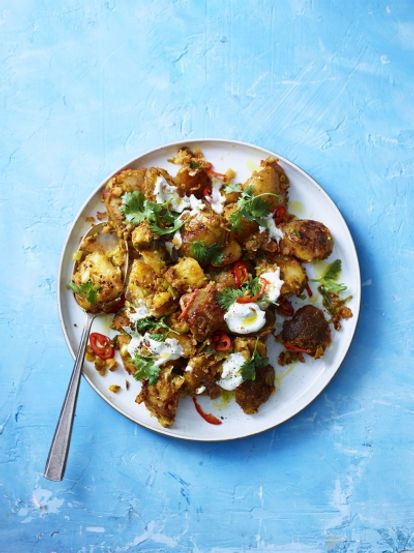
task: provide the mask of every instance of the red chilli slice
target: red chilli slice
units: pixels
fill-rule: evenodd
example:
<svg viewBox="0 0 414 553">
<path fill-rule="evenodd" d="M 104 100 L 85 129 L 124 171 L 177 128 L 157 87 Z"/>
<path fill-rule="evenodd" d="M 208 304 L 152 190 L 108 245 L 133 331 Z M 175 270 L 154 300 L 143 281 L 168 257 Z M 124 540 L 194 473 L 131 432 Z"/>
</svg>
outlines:
<svg viewBox="0 0 414 553">
<path fill-rule="evenodd" d="M 246 263 L 243 261 L 239 261 L 234 264 L 232 271 L 235 280 L 236 286 L 240 288 L 242 284 L 248 280 L 249 276 L 248 269 Z"/>
<path fill-rule="evenodd" d="M 191 295 L 188 300 L 188 301 L 185 306 L 181 313 L 178 317 L 178 320 L 183 320 L 187 316 L 189 309 L 193 303 L 196 296 L 198 292 L 198 289 L 195 289 L 191 294 Z"/>
<path fill-rule="evenodd" d="M 90 345 L 94 353 L 103 360 L 105 360 L 113 358 L 115 354 L 115 351 L 111 341 L 108 337 L 102 334 L 98 333 L 90 333 Z"/>
<path fill-rule="evenodd" d="M 210 424 L 217 425 L 221 425 L 222 421 L 213 415 L 209 413 L 205 413 L 198 402 L 196 398 L 193 397 L 192 399 L 196 410 L 199 415 L 207 422 Z"/>
<path fill-rule="evenodd" d="M 263 296 L 267 288 L 270 283 L 265 279 L 263 277 L 259 277 L 262 282 L 262 286 L 260 290 L 256 295 L 252 296 L 247 295 L 238 297 L 236 300 L 237 303 L 242 303 L 242 304 L 246 303 L 255 302 Z"/>
<path fill-rule="evenodd" d="M 273 215 L 274 219 L 276 225 L 283 223 L 286 217 L 287 211 L 285 206 L 278 206 L 275 210 Z"/>
<path fill-rule="evenodd" d="M 213 165 L 211 164 L 210 163 L 210 167 L 207 168 L 207 172 L 212 175 L 216 177 L 221 179 L 226 177 L 226 175 L 222 173 L 218 172 L 217 172 L 213 169 Z"/>
<path fill-rule="evenodd" d="M 212 336 L 212 342 L 213 346 L 216 351 L 225 352 L 231 349 L 232 345 L 232 342 L 230 337 L 224 332 L 218 332 Z"/>
<path fill-rule="evenodd" d="M 282 297 L 277 301 L 279 301 L 278 310 L 281 315 L 289 317 L 289 316 L 293 316 L 294 312 L 294 309 L 291 303 L 287 298 L 283 297 Z"/>
<path fill-rule="evenodd" d="M 296 346 L 295 345 L 288 342 L 286 342 L 283 344 L 286 350 L 294 352 L 302 353 L 306 353 L 310 355 L 312 355 L 312 352 L 307 349 Z"/>
</svg>

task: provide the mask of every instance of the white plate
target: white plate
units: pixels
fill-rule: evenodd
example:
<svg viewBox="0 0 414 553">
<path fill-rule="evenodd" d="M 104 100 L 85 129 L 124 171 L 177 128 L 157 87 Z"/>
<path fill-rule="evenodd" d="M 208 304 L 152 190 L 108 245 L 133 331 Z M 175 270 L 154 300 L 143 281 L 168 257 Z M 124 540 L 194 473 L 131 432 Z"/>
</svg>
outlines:
<svg viewBox="0 0 414 553">
<path fill-rule="evenodd" d="M 280 346 L 271 339 L 269 343 L 269 356 L 276 369 L 277 392 L 260 408 L 259 413 L 249 416 L 244 414 L 235 402 L 212 401 L 203 397 L 199 400 L 206 412 L 212 412 L 223 419 L 223 424 L 216 426 L 207 423 L 196 413 L 190 397 L 181 400 L 175 424 L 166 430 L 148 412 L 143 404 L 137 405 L 134 401 L 140 385 L 121 368 L 103 377 L 99 375 L 92 363 L 84 362 L 84 376 L 97 393 L 118 411 L 133 421 L 154 431 L 179 438 L 206 441 L 228 440 L 248 436 L 269 429 L 289 419 L 309 404 L 326 386 L 337 371 L 347 352 L 355 331 L 359 314 L 361 290 L 359 264 L 354 244 L 348 228 L 338 209 L 329 197 L 313 179 L 297 166 L 273 152 L 249 144 L 225 140 L 193 140 L 167 145 L 142 155 L 123 168 L 134 168 L 152 166 L 163 167 L 174 173 L 178 167 L 166 162 L 182 145 L 199 146 L 218 172 L 232 167 L 237 173 L 237 181 L 244 181 L 260 161 L 270 155 L 278 157 L 290 180 L 290 210 L 301 218 L 321 220 L 331 231 L 335 240 L 334 252 L 328 261 L 338 258 L 342 260 L 342 270 L 341 281 L 347 284 L 353 297 L 349 305 L 355 316 L 343 323 L 343 329 L 339 332 L 332 331 L 333 343 L 322 359 L 317 361 L 307 358 L 304 364 L 299 363 L 292 367 L 280 367 L 276 361 Z M 101 190 L 106 181 L 100 185 L 83 206 L 74 223 L 64 247 L 59 272 L 58 302 L 61 321 L 67 343 L 73 357 L 77 349 L 85 316 L 66 287 L 71 278 L 73 252 L 77 249 L 81 237 L 89 226 L 86 217 L 105 210 L 101 200 Z M 110 317 L 102 317 L 95 321 L 93 330 L 109 335 L 115 334 L 109 329 Z M 116 395 L 108 390 L 109 384 L 120 384 L 123 390 Z M 306 264 L 308 272 L 312 277 L 312 265 Z M 125 380 L 130 382 L 129 391 L 125 390 Z"/>
</svg>

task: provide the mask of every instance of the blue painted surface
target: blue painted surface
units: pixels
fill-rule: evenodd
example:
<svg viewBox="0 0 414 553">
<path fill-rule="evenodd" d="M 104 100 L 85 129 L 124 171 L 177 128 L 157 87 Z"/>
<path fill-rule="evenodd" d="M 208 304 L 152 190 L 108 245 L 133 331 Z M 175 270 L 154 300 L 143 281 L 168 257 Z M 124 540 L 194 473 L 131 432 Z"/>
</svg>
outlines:
<svg viewBox="0 0 414 553">
<path fill-rule="evenodd" d="M 78 552 L 83 553 L 132 552 L 234 553 L 244 551 L 322 553 L 395 552 L 414 548 L 413 349 L 412 331 L 413 303 L 414 107 L 414 13 L 412 1 L 230 1 L 120 2 L 8 0 L 0 5 L 0 170 L 0 228 L 2 249 L 9 257 L 1 272 L 0 322 L 2 341 L 0 396 L 0 553 Z M 41 474 L 72 363 L 59 326 L 55 300 L 57 264 L 67 228 L 82 203 L 103 177 L 142 151 L 173 140 L 212 136 L 241 139 L 275 150 L 311 172 L 338 204 L 351 227 L 360 256 L 364 286 L 361 320 L 351 351 L 336 378 L 322 395 L 302 413 L 278 429 L 231 444 L 201 444 L 176 441 L 141 429 L 112 410 L 83 381 L 66 480 L 58 485 L 44 480 Z"/>
</svg>

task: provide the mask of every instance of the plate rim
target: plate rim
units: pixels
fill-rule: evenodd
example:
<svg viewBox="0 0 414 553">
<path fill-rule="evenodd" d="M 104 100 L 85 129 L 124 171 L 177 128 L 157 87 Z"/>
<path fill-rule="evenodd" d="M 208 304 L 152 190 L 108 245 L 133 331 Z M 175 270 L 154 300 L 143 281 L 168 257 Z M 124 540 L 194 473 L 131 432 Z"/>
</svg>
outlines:
<svg viewBox="0 0 414 553">
<path fill-rule="evenodd" d="M 332 381 L 347 356 L 353 341 L 359 322 L 362 291 L 361 272 L 357 250 L 351 232 L 345 219 L 336 203 L 318 182 L 308 173 L 294 162 L 266 148 L 248 142 L 230 139 L 218 138 L 192 138 L 185 140 L 173 141 L 140 153 L 122 166 L 111 173 L 95 188 L 84 202 L 72 221 L 67 232 L 61 252 L 58 269 L 56 290 L 58 314 L 67 347 L 73 359 L 75 360 L 76 354 L 70 342 L 63 315 L 61 295 L 63 266 L 69 240 L 76 225 L 88 204 L 110 178 L 145 156 L 156 153 L 164 149 L 202 143 L 218 143 L 230 145 L 237 145 L 258 150 L 266 154 L 277 158 L 292 167 L 312 182 L 327 201 L 331 203 L 337 215 L 344 225 L 345 230 L 352 248 L 352 253 L 356 261 L 358 292 L 356 310 L 353 314 L 355 324 L 348 345 L 340 358 L 336 369 L 321 389 L 310 401 L 306 400 L 296 411 L 280 421 L 266 428 L 240 435 L 228 437 L 208 437 L 188 436 L 164 427 L 155 428 L 144 422 L 138 421 L 131 416 L 120 407 L 111 402 L 95 385 L 82 368 L 82 375 L 95 392 L 111 407 L 119 413 L 134 423 L 151 431 L 173 438 L 197 442 L 223 442 L 236 440 L 254 436 L 274 429 L 297 415 L 317 399 Z"/>
</svg>

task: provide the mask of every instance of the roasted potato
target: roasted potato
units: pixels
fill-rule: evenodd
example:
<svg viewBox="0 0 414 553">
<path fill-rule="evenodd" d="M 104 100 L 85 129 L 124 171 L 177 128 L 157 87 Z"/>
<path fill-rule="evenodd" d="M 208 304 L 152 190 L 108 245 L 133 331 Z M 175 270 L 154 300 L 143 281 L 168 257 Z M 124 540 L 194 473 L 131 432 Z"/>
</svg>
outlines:
<svg viewBox="0 0 414 553">
<path fill-rule="evenodd" d="M 235 390 L 235 399 L 238 404 L 246 414 L 253 414 L 257 412 L 260 406 L 268 400 L 270 396 L 275 390 L 275 373 L 274 368 L 270 365 L 256 371 L 256 377 L 254 381 L 245 381 Z"/>
<path fill-rule="evenodd" d="M 321 309 L 311 305 L 306 305 L 298 310 L 293 317 L 293 318 L 284 322 L 281 337 L 286 349 L 290 351 L 304 352 L 317 359 L 321 357 L 326 349 L 331 343 L 331 338 L 329 325 Z"/>
<path fill-rule="evenodd" d="M 169 364 L 162 367 L 156 384 L 152 385 L 144 381 L 140 392 L 136 398 L 136 403 L 144 403 L 149 412 L 156 417 L 162 426 L 167 427 L 171 425 L 174 421 L 178 405 L 179 398 L 181 393 L 181 389 L 185 382 L 185 377 L 175 374 L 173 364 Z"/>
<path fill-rule="evenodd" d="M 197 261 L 190 257 L 181 257 L 177 263 L 169 268 L 165 275 L 166 280 L 181 293 L 188 291 L 189 289 L 200 288 L 207 284 L 207 280 L 203 270 Z"/>
<path fill-rule="evenodd" d="M 153 290 L 156 283 L 156 274 L 150 266 L 141 259 L 135 259 L 132 264 L 127 283 L 126 293 L 125 294 L 126 300 L 134 304 L 149 294 L 151 290 Z"/>
<path fill-rule="evenodd" d="M 284 235 L 280 242 L 280 250 L 283 255 L 292 255 L 303 261 L 309 262 L 324 259 L 332 253 L 334 243 L 333 238 L 329 230 L 323 223 L 312 220 L 301 220 L 297 219 L 280 225 Z"/>
<path fill-rule="evenodd" d="M 208 171 L 211 166 L 205 159 L 201 151 L 193 151 L 185 147 L 180 150 L 175 157 L 169 160 L 181 166 L 174 180 L 178 191 L 183 195 L 189 195 L 193 194 L 198 198 L 205 196 L 205 191 L 211 189 L 212 182 Z"/>
<path fill-rule="evenodd" d="M 258 224 L 254 221 L 249 221 L 243 218 L 241 224 L 240 228 L 231 230 L 231 237 L 241 243 L 248 239 L 252 233 L 258 232 L 259 228 Z M 224 206 L 223 215 L 227 223 L 230 227 L 229 222 L 231 216 L 237 208 L 236 203 L 231 203 Z"/>
<path fill-rule="evenodd" d="M 134 375 L 137 369 L 128 351 L 128 345 L 131 340 L 131 337 L 125 334 L 121 334 L 116 337 L 115 342 L 115 348 L 119 350 L 122 361 L 126 371 L 130 374 Z"/>
<path fill-rule="evenodd" d="M 245 353 L 247 358 L 250 358 L 256 347 L 256 351 L 261 355 L 265 357 L 267 348 L 266 347 L 266 343 L 261 339 L 259 340 L 255 337 L 236 337 L 233 342 L 234 352 Z"/>
<path fill-rule="evenodd" d="M 216 382 L 219 377 L 222 363 L 213 355 L 204 353 L 200 353 L 192 357 L 189 362 L 184 373 L 187 394 L 194 396 L 204 393 L 214 398 L 220 395 L 221 391 Z M 206 389 L 202 392 L 200 391 L 204 388 Z"/>
<path fill-rule="evenodd" d="M 306 272 L 302 264 L 295 257 L 276 255 L 272 257 L 271 261 L 262 260 L 256 265 L 256 276 L 268 271 L 274 271 L 276 267 L 280 267 L 280 277 L 284 282 L 284 283 L 281 289 L 281 295 L 287 296 L 296 294 L 297 295 L 301 294 L 306 284 L 307 278 Z"/>
<path fill-rule="evenodd" d="M 218 284 L 218 289 L 231 288 L 235 288 L 236 284 L 233 272 L 231 269 L 227 268 L 222 270 L 216 269 L 210 270 L 208 273 L 208 279 L 212 280 Z"/>
<path fill-rule="evenodd" d="M 120 267 L 112 263 L 111 259 L 104 254 L 97 251 L 92 253 L 87 254 L 77 267 L 73 277 L 73 281 L 76 286 L 81 286 L 89 282 L 96 291 L 96 300 L 93 304 L 81 295 L 76 294 L 76 298 L 79 304 L 85 309 L 92 312 L 99 308 L 99 306 L 115 300 L 121 296 L 124 285 L 122 271 Z"/>
<path fill-rule="evenodd" d="M 159 249 L 152 249 L 154 250 L 144 251 L 141 254 L 142 260 L 148 265 L 149 265 L 156 275 L 159 276 L 163 275 L 166 269 L 166 262 L 164 256 L 164 252 Z"/>
<path fill-rule="evenodd" d="M 117 229 L 119 233 L 125 232 L 127 228 L 127 224 L 120 209 L 123 194 L 127 192 L 140 191 L 144 192 L 145 188 L 145 181 L 146 169 L 129 169 L 120 172 L 109 180 L 104 187 L 103 198 L 109 218 Z"/>
<path fill-rule="evenodd" d="M 129 169 L 122 171 L 113 177 L 106 183 L 103 193 L 103 198 L 109 218 L 112 222 L 120 235 L 129 235 L 133 227 L 125 221 L 124 217 L 121 210 L 122 200 L 122 196 L 127 192 L 142 192 L 149 199 L 153 199 L 154 186 L 158 177 L 162 177 L 172 185 L 173 179 L 164 169 L 158 168 Z"/>
<path fill-rule="evenodd" d="M 192 242 L 201 241 L 205 245 L 224 244 L 226 233 L 225 222 L 221 216 L 208 209 L 198 213 L 193 217 L 187 219 L 181 231 L 182 243 L 179 254 L 189 257 L 194 257 L 192 250 Z"/>
<path fill-rule="evenodd" d="M 271 253 L 278 252 L 278 245 L 276 241 L 270 240 L 267 232 L 254 232 L 245 240 L 243 246 L 249 259 L 255 259 L 257 256 L 257 252 L 261 251 Z"/>
<path fill-rule="evenodd" d="M 175 178 L 175 182 L 178 190 L 182 195 L 189 195 L 193 194 L 198 198 L 202 198 L 206 190 L 210 190 L 211 186 L 211 178 L 206 170 L 204 169 L 191 170 L 191 168 L 183 167 L 178 172 Z"/>
<path fill-rule="evenodd" d="M 191 301 L 191 303 L 186 316 L 186 320 L 193 335 L 197 341 L 202 341 L 219 329 L 225 328 L 224 316 L 224 312 L 217 301 L 217 297 L 218 289 L 217 285 L 211 283 L 206 287 L 198 290 L 194 295 L 190 294 L 182 296 L 180 302 L 185 310 L 188 301 Z"/>
<path fill-rule="evenodd" d="M 145 298 L 148 306 L 152 311 L 155 316 L 159 317 L 171 313 L 176 307 L 175 301 L 177 293 L 161 275 L 163 262 L 158 251 L 152 251 L 146 252 L 148 264 L 143 258 L 133 260 L 128 280 L 125 297 L 132 305 L 137 304 L 139 300 Z"/>
<path fill-rule="evenodd" d="M 212 262 L 211 265 L 215 267 L 221 267 L 227 265 L 233 264 L 241 258 L 242 252 L 241 246 L 239 244 L 236 240 L 231 240 L 224 245 L 222 252 L 222 257 L 219 262 Z"/>
<path fill-rule="evenodd" d="M 284 282 L 281 291 L 281 295 L 287 296 L 290 295 L 298 295 L 302 293 L 307 281 L 307 277 L 305 269 L 301 263 L 296 258 L 288 256 L 276 256 L 276 262 L 280 269 L 281 278 Z"/>
<path fill-rule="evenodd" d="M 261 162 L 261 167 L 256 171 L 247 179 L 242 186 L 245 191 L 248 188 L 252 188 L 254 196 L 263 195 L 262 198 L 268 205 L 271 212 L 281 205 L 286 206 L 288 201 L 288 194 L 289 182 L 285 173 L 275 158 L 269 158 Z"/>
<path fill-rule="evenodd" d="M 139 252 L 143 250 L 151 248 L 156 238 L 154 234 L 151 230 L 148 222 L 144 221 L 134 228 L 131 235 L 131 241 L 134 248 Z"/>
</svg>

